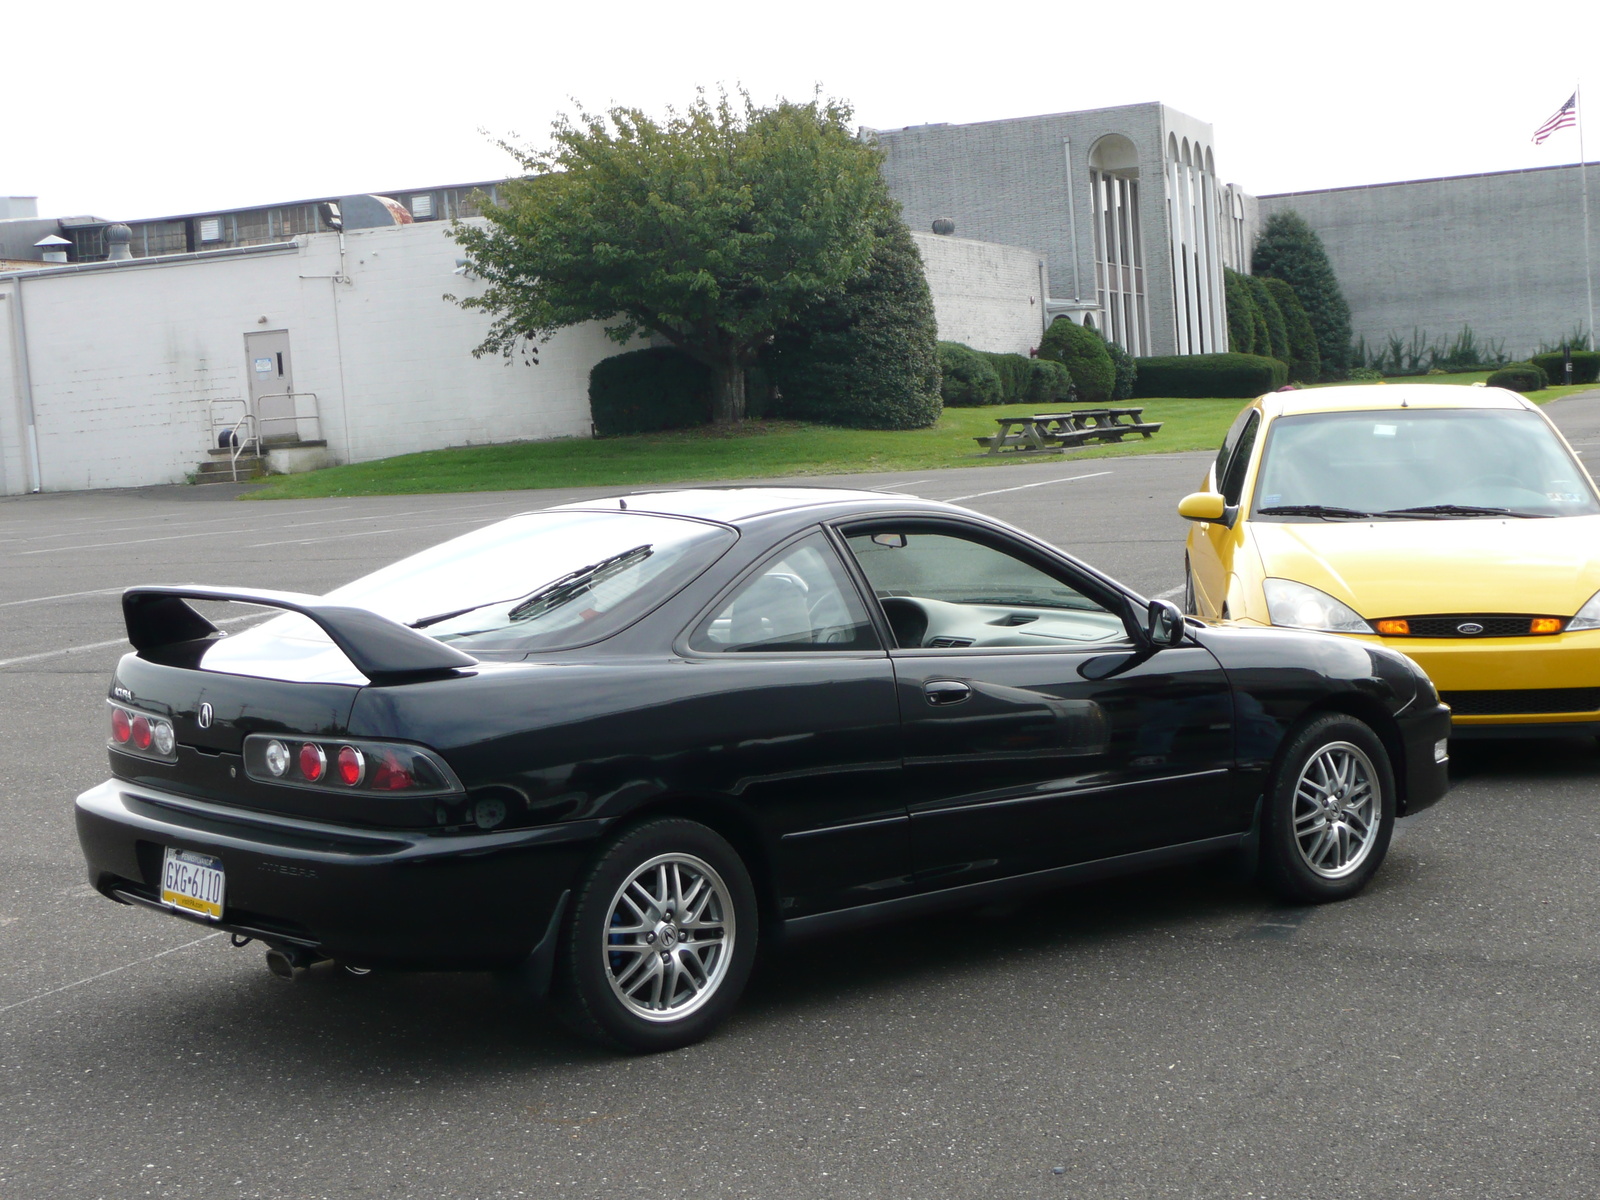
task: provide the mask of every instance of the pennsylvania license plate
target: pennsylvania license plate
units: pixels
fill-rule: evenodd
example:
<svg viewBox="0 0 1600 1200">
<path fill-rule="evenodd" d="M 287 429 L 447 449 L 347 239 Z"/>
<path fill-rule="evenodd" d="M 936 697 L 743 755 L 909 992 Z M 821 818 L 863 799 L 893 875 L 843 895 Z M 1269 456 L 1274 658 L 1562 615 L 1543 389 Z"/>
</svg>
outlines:
<svg viewBox="0 0 1600 1200">
<path fill-rule="evenodd" d="M 214 920 L 221 920 L 224 900 L 224 873 L 221 860 L 215 857 L 184 850 L 166 848 L 162 874 L 160 900 L 165 905 Z"/>
</svg>

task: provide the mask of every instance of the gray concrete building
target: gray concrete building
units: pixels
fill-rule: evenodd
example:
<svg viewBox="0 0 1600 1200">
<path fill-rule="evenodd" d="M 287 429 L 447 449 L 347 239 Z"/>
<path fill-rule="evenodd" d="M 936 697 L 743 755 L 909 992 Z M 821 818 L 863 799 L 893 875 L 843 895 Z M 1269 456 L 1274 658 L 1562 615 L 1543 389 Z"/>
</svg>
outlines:
<svg viewBox="0 0 1600 1200">
<path fill-rule="evenodd" d="M 1089 322 L 1137 356 L 1226 350 L 1222 267 L 1247 269 L 1254 201 L 1235 187 L 1219 183 L 1211 126 L 1157 102 L 961 125 L 924 125 L 895 130 L 862 130 L 882 148 L 887 183 L 913 230 L 929 230 L 935 221 L 952 222 L 959 236 L 1032 249 L 1046 262 L 1050 313 Z"/>
<path fill-rule="evenodd" d="M 1352 312 L 1352 336 L 1373 348 L 1394 336 L 1406 341 L 1449 342 L 1468 326 L 1478 338 L 1500 345 L 1511 358 L 1520 358 L 1590 324 L 1580 167 L 1564 166 L 1262 196 L 1259 200 L 1262 221 L 1275 211 L 1296 210 L 1321 237 Z M 1587 165 L 1591 205 L 1600 206 L 1600 163 Z M 1590 229 L 1589 260 L 1600 270 L 1600 225 Z"/>
</svg>

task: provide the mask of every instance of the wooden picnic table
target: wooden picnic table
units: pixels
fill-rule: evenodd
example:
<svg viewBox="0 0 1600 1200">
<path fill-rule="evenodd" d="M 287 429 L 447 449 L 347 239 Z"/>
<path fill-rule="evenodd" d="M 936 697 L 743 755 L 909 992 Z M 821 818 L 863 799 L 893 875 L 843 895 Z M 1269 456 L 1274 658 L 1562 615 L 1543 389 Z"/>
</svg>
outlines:
<svg viewBox="0 0 1600 1200">
<path fill-rule="evenodd" d="M 1005 449 L 1012 449 L 1017 452 L 1059 452 L 1091 442 L 1121 441 L 1127 434 L 1138 433 L 1148 438 L 1161 428 L 1161 422 L 1142 422 L 1142 407 L 1110 407 L 997 418 L 998 433 L 989 437 L 974 437 L 993 456 Z"/>
</svg>

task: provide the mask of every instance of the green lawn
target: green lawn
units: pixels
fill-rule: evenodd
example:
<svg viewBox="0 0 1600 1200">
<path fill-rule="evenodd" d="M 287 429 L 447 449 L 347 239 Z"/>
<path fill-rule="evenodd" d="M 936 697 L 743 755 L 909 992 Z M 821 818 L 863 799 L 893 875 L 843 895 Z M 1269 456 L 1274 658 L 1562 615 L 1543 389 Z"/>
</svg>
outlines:
<svg viewBox="0 0 1600 1200">
<path fill-rule="evenodd" d="M 972 439 L 995 432 L 995 417 L 1030 413 L 1028 405 L 947 409 L 933 429 L 898 432 L 849 430 L 792 422 L 750 422 L 736 431 L 699 430 L 603 439 L 580 438 L 452 448 L 274 478 L 263 488 L 247 494 L 251 500 L 588 486 L 627 487 L 724 480 L 897 471 L 1038 462 L 1040 455 L 988 456 Z M 1214 448 L 1244 403 L 1237 399 L 1158 399 L 1141 400 L 1145 420 L 1164 422 L 1155 437 L 1075 450 L 1064 457 L 1081 459 Z M 1395 383 L 1471 383 L 1487 374 L 1400 378 Z M 1529 396 L 1540 403 L 1592 386 L 1551 388 Z"/>
</svg>

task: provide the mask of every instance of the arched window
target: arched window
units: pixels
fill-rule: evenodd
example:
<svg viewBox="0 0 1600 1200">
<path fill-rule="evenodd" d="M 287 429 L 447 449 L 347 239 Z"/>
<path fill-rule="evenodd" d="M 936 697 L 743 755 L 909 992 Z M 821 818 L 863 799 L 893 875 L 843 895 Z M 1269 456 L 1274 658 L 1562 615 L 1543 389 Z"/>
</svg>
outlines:
<svg viewBox="0 0 1600 1200">
<path fill-rule="evenodd" d="M 1138 151 L 1132 142 L 1122 135 L 1110 134 L 1096 140 L 1089 153 L 1094 235 L 1097 301 L 1106 318 L 1105 336 L 1136 356 L 1150 353 L 1140 210 Z"/>
</svg>

